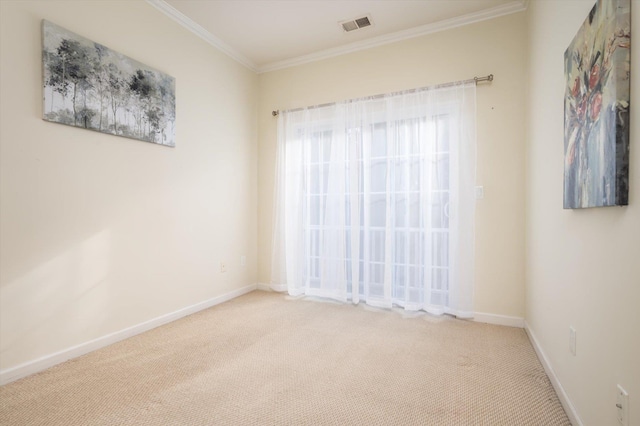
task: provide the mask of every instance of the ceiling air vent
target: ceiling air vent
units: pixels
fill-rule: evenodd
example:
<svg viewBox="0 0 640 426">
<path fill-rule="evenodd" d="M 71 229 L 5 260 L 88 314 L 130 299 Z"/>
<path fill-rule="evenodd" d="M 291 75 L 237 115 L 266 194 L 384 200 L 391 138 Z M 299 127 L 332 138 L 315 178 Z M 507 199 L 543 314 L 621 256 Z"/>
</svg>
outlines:
<svg viewBox="0 0 640 426">
<path fill-rule="evenodd" d="M 340 24 L 345 32 L 350 32 L 359 29 L 367 27 L 373 25 L 369 16 L 365 16 L 357 19 L 340 22 Z"/>
</svg>

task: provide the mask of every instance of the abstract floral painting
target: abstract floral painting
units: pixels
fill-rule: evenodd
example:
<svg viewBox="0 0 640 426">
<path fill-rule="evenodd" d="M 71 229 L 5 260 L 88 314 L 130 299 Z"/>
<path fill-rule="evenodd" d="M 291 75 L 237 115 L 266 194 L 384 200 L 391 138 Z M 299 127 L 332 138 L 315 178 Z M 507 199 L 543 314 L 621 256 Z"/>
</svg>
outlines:
<svg viewBox="0 0 640 426">
<path fill-rule="evenodd" d="M 582 208 L 621 205 L 628 205 L 629 167 L 630 71 L 630 0 L 598 0 L 564 55 L 566 86 L 564 106 L 565 110 L 564 156 L 564 208 Z"/>
<path fill-rule="evenodd" d="M 43 116 L 44 120 L 175 147 L 175 82 L 174 78 L 151 68 L 106 47 L 75 34 L 44 19 L 42 26 L 43 42 L 43 79 L 44 93 Z"/>
</svg>

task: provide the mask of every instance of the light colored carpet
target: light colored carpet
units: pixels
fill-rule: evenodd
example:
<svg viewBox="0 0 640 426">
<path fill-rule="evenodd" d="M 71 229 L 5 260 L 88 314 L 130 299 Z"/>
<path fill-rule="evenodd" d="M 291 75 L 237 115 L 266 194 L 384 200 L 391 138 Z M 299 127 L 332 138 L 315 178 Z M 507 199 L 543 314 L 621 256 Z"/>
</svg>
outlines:
<svg viewBox="0 0 640 426">
<path fill-rule="evenodd" d="M 280 294 L 255 292 L 97 351 L 0 388 L 0 425 L 421 425 L 566 425 L 570 423 L 523 329 L 489 325 L 423 314 L 410 315 L 360 306 L 294 299 Z"/>
</svg>

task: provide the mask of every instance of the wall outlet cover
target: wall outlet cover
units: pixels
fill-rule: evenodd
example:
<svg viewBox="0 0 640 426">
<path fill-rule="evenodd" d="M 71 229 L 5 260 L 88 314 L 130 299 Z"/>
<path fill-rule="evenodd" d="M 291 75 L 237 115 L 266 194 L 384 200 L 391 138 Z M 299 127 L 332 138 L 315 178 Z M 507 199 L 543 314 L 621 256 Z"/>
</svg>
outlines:
<svg viewBox="0 0 640 426">
<path fill-rule="evenodd" d="M 617 385 L 617 394 L 616 403 L 617 415 L 618 423 L 623 426 L 629 426 L 628 413 L 628 403 L 629 405 L 628 393 L 619 385 Z"/>
<path fill-rule="evenodd" d="M 576 356 L 576 331 L 574 327 L 570 325 L 569 334 L 569 345 L 570 353 L 574 356 Z"/>
</svg>

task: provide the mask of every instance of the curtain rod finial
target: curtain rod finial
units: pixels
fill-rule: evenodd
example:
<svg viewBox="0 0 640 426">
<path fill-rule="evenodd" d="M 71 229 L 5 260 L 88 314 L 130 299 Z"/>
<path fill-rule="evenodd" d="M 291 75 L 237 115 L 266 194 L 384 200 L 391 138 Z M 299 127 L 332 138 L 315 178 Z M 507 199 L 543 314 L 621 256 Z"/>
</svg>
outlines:
<svg viewBox="0 0 640 426">
<path fill-rule="evenodd" d="M 279 110 L 273 110 L 272 112 L 272 116 L 276 117 L 277 116 L 279 115 Z"/>
<path fill-rule="evenodd" d="M 474 80 L 477 85 L 478 82 L 487 81 L 491 82 L 494 80 L 494 76 L 493 74 L 489 74 L 489 75 L 481 77 L 474 77 L 473 81 Z"/>
</svg>

